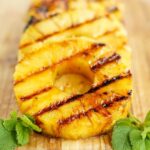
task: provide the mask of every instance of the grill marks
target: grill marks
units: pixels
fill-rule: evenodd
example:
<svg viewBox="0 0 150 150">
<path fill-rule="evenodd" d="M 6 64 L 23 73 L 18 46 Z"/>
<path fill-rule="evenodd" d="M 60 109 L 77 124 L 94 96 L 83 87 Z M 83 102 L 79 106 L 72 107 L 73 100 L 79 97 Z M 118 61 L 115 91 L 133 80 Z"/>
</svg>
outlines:
<svg viewBox="0 0 150 150">
<path fill-rule="evenodd" d="M 114 12 L 119 11 L 119 8 L 116 6 L 112 6 L 108 8 L 107 7 L 107 11 L 110 13 Z"/>
<path fill-rule="evenodd" d="M 92 20 L 88 20 L 82 23 L 74 24 L 73 24 L 69 27 L 64 30 L 55 32 L 47 35 L 42 36 L 42 37 L 37 39 L 33 42 L 24 44 L 25 45 L 22 45 L 18 48 L 20 48 L 21 51 L 21 49 L 31 45 L 37 42 L 41 42 L 50 37 L 55 35 L 59 33 L 61 33 L 68 30 L 79 27 L 79 26 L 83 26 L 89 23 L 91 23 L 101 18 L 99 17 L 95 17 L 95 18 L 90 19 Z"/>
<path fill-rule="evenodd" d="M 42 1 L 42 2 L 40 6 L 40 7 L 37 8 L 37 12 L 38 14 L 41 13 L 45 14 L 45 13 L 49 11 L 50 15 L 52 11 L 53 13 L 53 11 L 56 12 L 57 8 L 61 8 L 62 11 L 64 11 L 68 9 L 68 0 L 46 0 Z"/>
<path fill-rule="evenodd" d="M 109 79 L 104 80 L 100 85 L 97 85 L 89 90 L 87 93 L 92 93 L 98 90 L 103 87 L 108 85 L 116 81 L 124 78 L 129 77 L 132 75 L 130 71 L 127 72 L 122 74 L 121 74 L 117 76 L 113 77 Z"/>
<path fill-rule="evenodd" d="M 81 97 L 81 95 L 76 95 L 72 96 L 70 98 L 66 99 L 63 100 L 51 105 L 48 107 L 44 108 L 40 111 L 35 114 L 34 116 L 39 116 L 47 112 L 52 111 L 57 109 L 63 105 L 67 103 L 69 103 Z"/>
<path fill-rule="evenodd" d="M 93 67 L 92 65 L 91 69 L 95 71 L 104 65 L 105 65 L 114 61 L 116 61 L 121 58 L 120 55 L 119 55 L 115 53 L 113 54 L 109 57 L 107 58 L 105 57 L 99 60 L 98 61 L 98 62 L 95 63 L 99 63 Z M 51 90 L 52 87 L 50 86 L 51 87 L 46 87 L 42 89 L 40 89 L 40 90 L 35 92 L 31 94 L 20 98 L 22 101 L 28 100 L 35 96 L 39 95 L 50 90 Z M 103 46 L 101 44 L 98 46 Z M 101 61 L 102 59 L 102 62 L 99 61 Z"/>
<path fill-rule="evenodd" d="M 66 11 L 67 9 L 68 11 L 68 0 L 52 0 L 48 1 L 50 0 L 46 1 L 48 0 L 44 1 L 46 0 L 42 1 L 40 5 L 37 7 L 38 6 L 33 6 L 31 7 L 31 11 L 33 11 L 34 9 L 35 13 L 34 16 L 30 16 L 30 17 L 34 17 L 36 20 L 36 22 L 33 22 L 29 21 L 26 26 L 24 30 L 25 31 L 30 25 L 35 24 L 46 19 L 53 17 L 59 14 L 60 14 L 60 11 L 57 11 L 57 8 L 61 8 L 61 11 L 62 12 Z"/>
<path fill-rule="evenodd" d="M 115 96 L 112 100 L 106 101 L 101 104 L 100 104 L 93 108 L 91 108 L 85 112 L 82 112 L 78 114 L 75 114 L 67 118 L 60 120 L 57 122 L 59 126 L 63 126 L 64 125 L 69 124 L 75 120 L 80 119 L 83 117 L 87 116 L 88 114 L 92 112 L 92 111 L 97 112 L 101 114 L 105 117 L 108 117 L 110 114 L 107 110 L 106 108 L 110 107 L 116 102 L 117 102 L 128 99 L 130 95 L 125 95 L 127 96 Z"/>
<path fill-rule="evenodd" d="M 74 95 L 67 99 L 63 100 L 60 101 L 45 108 L 44 108 L 40 111 L 35 114 L 35 116 L 39 116 L 47 112 L 49 112 L 55 110 L 64 105 L 74 101 L 82 97 L 87 94 L 90 94 L 95 92 L 101 88 L 110 84 L 118 80 L 128 77 L 132 76 L 131 75 L 130 71 L 128 71 L 128 72 L 114 77 L 110 79 L 107 79 L 101 83 L 101 84 L 91 88 L 87 93 L 79 95 Z"/>
<path fill-rule="evenodd" d="M 35 75 L 47 70 L 48 69 L 55 66 L 55 65 L 59 64 L 64 61 L 76 56 L 83 53 L 84 55 L 84 52 L 88 51 L 92 51 L 90 50 L 95 49 L 105 46 L 105 44 L 101 43 L 96 43 L 92 44 L 90 48 L 83 50 L 82 50 L 79 52 L 71 56 L 64 58 L 58 62 L 54 64 L 41 68 L 38 70 L 34 72 L 33 72 L 25 77 L 26 78 L 19 79 L 21 80 L 16 80 L 14 83 L 14 85 L 16 85 L 24 81 L 28 78 Z"/>
<path fill-rule="evenodd" d="M 37 23 L 39 20 L 33 16 L 31 16 L 26 25 L 24 29 L 24 31 L 31 25 Z"/>
<path fill-rule="evenodd" d="M 102 107 L 105 108 L 111 107 L 115 102 L 117 102 L 128 99 L 131 95 L 130 93 L 129 95 L 129 91 L 126 96 L 118 96 L 114 97 L 114 99 L 110 101 L 106 101 L 102 103 Z"/>
<path fill-rule="evenodd" d="M 115 61 L 119 60 L 121 57 L 121 56 L 116 53 L 114 53 L 114 54 L 108 57 L 101 58 L 94 63 L 91 67 L 92 70 L 95 71 L 100 68 L 100 67 L 104 65 L 112 62 Z"/>
<path fill-rule="evenodd" d="M 20 98 L 23 102 L 24 101 L 32 98 L 33 97 L 34 97 L 48 91 L 53 87 L 46 87 L 42 89 L 40 89 L 40 90 L 35 92 L 31 94 Z"/>
<path fill-rule="evenodd" d="M 96 37 L 97 38 L 98 38 L 111 34 L 116 34 L 114 33 L 118 31 L 118 28 L 115 28 L 115 29 L 107 31 L 103 34 Z"/>
</svg>

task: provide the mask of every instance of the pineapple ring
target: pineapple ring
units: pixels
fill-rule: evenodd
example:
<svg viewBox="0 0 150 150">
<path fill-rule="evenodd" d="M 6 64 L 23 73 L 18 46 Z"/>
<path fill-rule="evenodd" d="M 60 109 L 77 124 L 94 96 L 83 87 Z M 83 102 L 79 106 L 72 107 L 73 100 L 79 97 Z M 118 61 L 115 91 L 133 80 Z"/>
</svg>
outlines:
<svg viewBox="0 0 150 150">
<path fill-rule="evenodd" d="M 21 111 L 25 113 L 29 114 L 35 117 L 38 125 L 42 128 L 44 133 L 52 136 L 72 139 L 83 138 L 96 135 L 100 133 L 105 132 L 110 129 L 116 120 L 125 116 L 130 105 L 130 97 L 129 92 L 131 88 L 131 84 L 130 73 L 126 72 L 131 66 L 126 62 L 130 57 L 127 48 L 118 49 L 116 52 L 108 47 L 101 44 L 99 44 L 92 49 L 85 51 L 87 52 L 82 51 L 78 54 L 55 65 L 49 69 L 44 72 L 37 74 L 23 82 L 19 83 L 15 86 L 15 91 L 16 95 Z M 21 92 L 19 90 L 23 92 L 26 88 L 25 83 L 29 86 L 34 86 L 33 90 L 37 87 L 42 85 L 44 82 L 45 89 L 29 96 L 21 97 Z M 91 39 L 81 38 L 83 41 L 88 42 L 90 41 L 92 45 L 97 44 L 93 41 L 92 43 Z M 65 87 L 69 80 L 73 80 L 69 85 L 73 87 L 65 88 Z M 110 101 L 114 101 L 111 107 L 106 107 Z M 25 69 L 25 66 L 20 66 L 19 69 L 17 68 L 16 74 L 18 73 L 20 68 Z M 85 83 L 84 88 L 79 84 L 82 80 Z M 31 84 L 31 80 L 35 82 L 38 86 Z M 80 127 L 80 132 L 76 132 L 76 128 Z M 79 38 L 73 40 L 76 44 Z M 41 82 L 37 82 L 37 78 L 41 80 Z M 51 87 L 46 87 L 50 83 Z M 32 65 L 36 64 L 36 60 Z M 70 79 L 66 79 L 67 77 L 71 77 Z M 65 79 L 64 83 L 61 82 Z M 41 53 L 45 53 L 42 50 Z M 78 80 L 74 79 L 78 77 Z M 31 63 L 26 63 L 29 65 Z M 51 49 L 48 51 L 51 52 Z M 25 59 L 22 61 L 26 61 Z M 113 82 L 117 80 L 117 82 Z M 122 101 L 120 100 L 125 99 Z"/>
<path fill-rule="evenodd" d="M 94 1 L 68 0 L 70 1 L 51 1 L 49 6 L 47 3 L 43 5 L 43 0 L 34 0 L 33 6 L 29 11 L 30 18 L 20 42 L 19 61 L 14 76 L 14 88 L 17 101 L 21 112 L 31 115 L 35 118 L 37 124 L 42 128 L 44 133 L 54 137 L 60 137 L 70 139 L 74 139 L 85 138 L 101 134 L 111 129 L 113 125 L 117 120 L 126 116 L 130 107 L 132 83 L 130 69 L 130 53 L 126 45 L 127 40 L 125 31 L 121 22 L 122 18 L 119 10 L 120 8 L 119 3 L 112 0 L 107 2 L 103 0 L 99 2 L 98 0 Z M 99 42 L 104 44 L 99 44 Z"/>
</svg>

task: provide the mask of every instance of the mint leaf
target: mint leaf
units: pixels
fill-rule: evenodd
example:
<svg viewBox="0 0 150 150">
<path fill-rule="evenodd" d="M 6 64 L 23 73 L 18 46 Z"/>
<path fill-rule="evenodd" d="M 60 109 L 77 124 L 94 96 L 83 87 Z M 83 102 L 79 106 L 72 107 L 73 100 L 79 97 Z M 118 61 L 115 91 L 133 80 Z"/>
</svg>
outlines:
<svg viewBox="0 0 150 150">
<path fill-rule="evenodd" d="M 132 149 L 129 139 L 129 135 L 130 129 L 131 131 L 133 127 L 127 126 L 126 124 L 124 127 L 122 123 L 123 119 L 121 122 L 121 126 L 116 125 L 113 130 L 112 139 L 112 145 L 114 150 L 132 150 Z M 126 120 L 125 123 L 127 123 Z"/>
<path fill-rule="evenodd" d="M 30 118 L 31 122 L 35 123 L 35 119 L 31 116 L 27 114 L 25 115 L 29 120 Z"/>
<path fill-rule="evenodd" d="M 130 140 L 132 146 L 132 150 L 146 150 L 145 145 L 145 140 L 143 139 L 141 133 L 142 135 L 142 131 L 141 131 L 137 129 L 132 129 L 134 130 L 131 130 L 129 134 Z"/>
<path fill-rule="evenodd" d="M 25 126 L 29 127 L 33 130 L 37 132 L 41 132 L 42 131 L 41 128 L 40 128 L 31 121 L 33 120 L 29 119 L 26 115 L 24 115 L 21 117 L 20 118 L 24 124 Z"/>
<path fill-rule="evenodd" d="M 141 124 L 141 121 L 135 117 L 131 114 L 129 114 L 129 118 L 126 119 L 128 119 L 133 123 L 131 124 L 137 125 Z"/>
<path fill-rule="evenodd" d="M 146 139 L 145 142 L 145 144 L 146 150 L 150 150 L 150 139 Z"/>
<path fill-rule="evenodd" d="M 10 118 L 15 119 L 17 119 L 17 113 L 18 112 L 14 111 L 10 113 Z"/>
<path fill-rule="evenodd" d="M 144 121 L 144 125 L 146 126 L 150 126 L 150 111 L 149 111 L 146 116 L 145 120 Z"/>
<path fill-rule="evenodd" d="M 14 150 L 17 145 L 16 139 L 15 136 L 15 132 L 13 131 L 9 132 L 11 131 L 6 130 L 4 126 L 3 125 L 3 120 L 0 120 L 0 150 Z"/>
<path fill-rule="evenodd" d="M 150 133 L 149 134 L 148 132 L 147 137 L 150 141 Z"/>
<path fill-rule="evenodd" d="M 16 112 L 12 112 L 10 115 L 9 119 L 5 120 L 0 120 L 0 150 L 14 150 L 17 146 L 21 146 L 27 144 L 29 141 L 30 132 L 34 130 L 38 132 L 41 132 L 41 129 L 36 125 L 34 120 L 31 116 L 27 115 L 24 115 L 20 117 L 18 117 Z"/>
<path fill-rule="evenodd" d="M 118 121 L 116 123 L 113 129 L 112 140 L 112 145 L 114 150 L 150 150 L 150 111 L 149 111 L 144 121 L 144 123 L 140 123 L 142 122 L 133 116 L 131 114 L 130 117 L 125 119 L 121 119 Z"/>
<path fill-rule="evenodd" d="M 116 122 L 116 126 L 125 126 L 136 127 L 135 123 L 134 125 L 135 122 L 136 121 L 131 118 L 123 118 L 125 119 L 121 119 Z"/>
<path fill-rule="evenodd" d="M 16 126 L 17 119 L 8 119 L 10 120 L 5 120 L 3 123 L 4 127 L 9 131 L 15 130 L 15 126 Z"/>
<path fill-rule="evenodd" d="M 150 131 L 150 127 L 146 127 L 148 126 L 144 127 L 144 131 L 142 133 L 142 138 L 144 139 L 148 136 L 149 138 Z"/>
<path fill-rule="evenodd" d="M 26 127 L 25 127 L 20 123 L 22 122 L 17 122 L 16 126 L 17 140 L 18 144 L 20 145 L 24 145 L 28 143 L 29 141 L 30 130 Z"/>
<path fill-rule="evenodd" d="M 139 121 L 136 119 L 132 117 L 133 118 L 127 118 L 121 119 L 118 121 L 117 121 L 115 126 L 114 127 L 112 137 L 112 145 L 114 150 L 132 150 L 131 144 L 129 138 L 129 132 L 133 129 L 137 129 L 136 123 L 137 125 Z"/>
<path fill-rule="evenodd" d="M 12 112 L 10 115 L 10 119 L 6 120 L 4 120 L 3 124 L 5 128 L 9 131 L 15 130 L 15 126 L 17 121 L 17 113 L 16 112 Z"/>
</svg>

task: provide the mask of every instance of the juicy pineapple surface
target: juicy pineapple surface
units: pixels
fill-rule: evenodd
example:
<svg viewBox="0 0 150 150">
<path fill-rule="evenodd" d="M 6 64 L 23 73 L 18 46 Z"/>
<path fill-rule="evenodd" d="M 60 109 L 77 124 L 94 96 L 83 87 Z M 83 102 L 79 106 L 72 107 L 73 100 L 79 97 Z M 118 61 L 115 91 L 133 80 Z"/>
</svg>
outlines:
<svg viewBox="0 0 150 150">
<path fill-rule="evenodd" d="M 21 112 L 31 115 L 35 118 L 37 124 L 42 128 L 44 133 L 54 137 L 60 137 L 70 139 L 74 139 L 85 138 L 101 134 L 111 129 L 114 124 L 118 119 L 126 117 L 129 110 L 132 96 L 132 85 L 130 57 L 130 49 L 127 45 L 127 39 L 125 31 L 121 21 L 120 4 L 113 0 L 63 0 L 65 1 L 58 0 L 54 1 L 50 0 L 34 0 L 29 12 L 29 20 L 21 39 L 17 66 L 14 75 L 14 89 L 17 101 Z"/>
</svg>

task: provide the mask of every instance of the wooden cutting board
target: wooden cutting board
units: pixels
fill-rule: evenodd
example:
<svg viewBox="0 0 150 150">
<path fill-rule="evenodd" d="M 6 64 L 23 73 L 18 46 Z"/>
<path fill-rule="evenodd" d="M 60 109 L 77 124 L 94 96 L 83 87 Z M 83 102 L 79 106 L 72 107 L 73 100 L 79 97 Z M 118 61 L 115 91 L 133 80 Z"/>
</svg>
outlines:
<svg viewBox="0 0 150 150">
<path fill-rule="evenodd" d="M 125 5 L 125 10 L 124 14 L 125 18 L 125 25 L 129 33 L 129 43 L 133 50 L 132 61 L 133 66 L 134 86 L 134 99 L 131 110 L 136 116 L 142 119 L 150 108 L 150 46 L 150 0 L 122 0 Z M 12 87 L 12 76 L 16 62 L 17 50 L 19 40 L 24 24 L 23 19 L 26 13 L 29 6 L 29 0 L 12 0 L 8 1 L 4 0 L 0 0 L 0 107 L 1 105 L 0 113 L 0 117 L 7 117 L 10 111 L 17 109 Z M 74 141 L 70 141 L 61 139 L 48 138 L 34 133 L 31 138 L 30 143 L 26 146 L 17 149 L 20 150 L 80 150 L 111 150 L 111 145 L 110 143 L 111 139 L 111 135 L 104 135 L 100 137 L 99 136 L 83 140 Z"/>
</svg>

